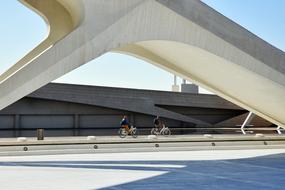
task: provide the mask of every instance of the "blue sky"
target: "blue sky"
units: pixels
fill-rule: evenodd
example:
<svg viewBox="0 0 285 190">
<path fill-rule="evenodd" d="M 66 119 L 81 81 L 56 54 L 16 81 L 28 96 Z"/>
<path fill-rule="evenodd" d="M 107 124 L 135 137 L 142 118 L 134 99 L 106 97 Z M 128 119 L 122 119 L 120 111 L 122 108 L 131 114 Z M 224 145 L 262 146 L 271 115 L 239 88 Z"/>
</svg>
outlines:
<svg viewBox="0 0 285 190">
<path fill-rule="evenodd" d="M 164 90 L 170 90 L 173 82 L 173 75 L 156 67 L 135 58 L 129 56 L 112 53 L 108 53 L 92 61 L 56 80 L 56 82 L 109 86 L 149 89 Z M 1 24 L 0 37 L 0 73 L 4 72 L 8 67 L 15 63 L 28 52 L 43 40 L 47 34 L 47 28 L 43 20 L 36 14 L 22 5 L 22 4 L 15 0 L 3 1 L 0 10 L 0 20 Z M 218 11 L 270 43 L 275 46 L 285 51 L 285 0 L 202 0 L 206 3 Z M 127 73 L 122 76 L 122 70 Z"/>
</svg>

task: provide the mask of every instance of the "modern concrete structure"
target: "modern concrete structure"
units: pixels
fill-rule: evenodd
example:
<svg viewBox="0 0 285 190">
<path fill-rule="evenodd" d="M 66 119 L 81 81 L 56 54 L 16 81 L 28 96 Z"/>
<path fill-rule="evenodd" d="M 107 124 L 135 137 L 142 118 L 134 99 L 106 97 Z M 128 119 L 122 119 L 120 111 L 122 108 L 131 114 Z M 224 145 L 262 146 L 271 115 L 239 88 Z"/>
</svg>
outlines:
<svg viewBox="0 0 285 190">
<path fill-rule="evenodd" d="M 109 51 L 118 52 L 135 56 L 174 73 L 181 77 L 193 82 L 246 109 L 280 126 L 285 126 L 285 53 L 269 44 L 212 9 L 199 0 L 81 0 L 20 0 L 44 18 L 49 27 L 49 35 L 42 43 L 7 71 L 0 78 L 0 109 L 2 109 L 53 80 Z"/>
<path fill-rule="evenodd" d="M 9 137 L 30 136 L 35 137 L 37 129 L 41 128 L 45 129 L 45 136 L 80 136 L 97 135 L 117 135 L 118 128 L 123 115 L 128 115 L 130 122 L 139 129 L 140 134 L 150 134 L 150 131 L 153 126 L 153 120 L 155 116 L 159 115 L 164 123 L 171 129 L 173 134 L 219 133 L 232 133 L 240 128 L 248 113 L 249 112 L 215 95 L 182 93 L 178 92 L 170 92 L 116 88 L 62 84 L 51 83 L 15 103 L 0 111 L 0 137 Z M 255 127 L 270 127 L 271 123 L 259 117 L 255 117 L 248 125 L 252 125 Z M 214 128 L 237 128 L 233 130 L 217 130 Z"/>
<path fill-rule="evenodd" d="M 181 86 L 181 92 L 187 93 L 191 93 L 198 94 L 199 92 L 199 87 L 197 85 L 193 84 L 186 83 L 182 83 Z"/>
</svg>

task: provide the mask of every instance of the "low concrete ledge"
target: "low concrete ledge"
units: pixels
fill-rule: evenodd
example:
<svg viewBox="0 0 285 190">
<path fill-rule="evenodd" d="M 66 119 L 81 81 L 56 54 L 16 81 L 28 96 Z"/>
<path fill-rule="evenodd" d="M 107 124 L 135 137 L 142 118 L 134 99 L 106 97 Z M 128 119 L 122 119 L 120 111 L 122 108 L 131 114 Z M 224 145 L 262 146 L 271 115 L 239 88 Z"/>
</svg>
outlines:
<svg viewBox="0 0 285 190">
<path fill-rule="evenodd" d="M 89 141 L 93 141 L 97 139 L 96 138 L 95 136 L 87 136 L 87 140 Z"/>
<path fill-rule="evenodd" d="M 148 134 L 147 139 L 156 139 L 159 138 L 155 135 L 149 135 Z"/>
<path fill-rule="evenodd" d="M 82 144 L 76 144 L 54 145 L 37 145 L 15 146 L 0 146 L 0 156 L 23 156 L 46 155 L 69 154 L 80 154 L 113 153 L 145 152 L 170 151 L 187 151 L 216 150 L 240 150 L 273 149 L 285 149 L 285 141 L 239 141 L 217 142 L 210 142 L 212 141 L 204 142 L 156 142 L 152 142 L 144 143 L 120 143 L 100 144 L 96 143 Z"/>
<path fill-rule="evenodd" d="M 148 136 L 140 136 L 137 138 L 127 137 L 122 139 L 117 136 L 89 136 L 89 138 L 85 136 L 79 137 L 46 137 L 45 140 L 39 141 L 35 138 L 30 138 L 20 137 L 21 141 L 17 140 L 20 138 L 12 138 L 0 139 L 0 146 L 17 146 L 36 145 L 34 146 L 41 145 L 59 145 L 82 144 L 90 144 L 90 142 L 98 144 L 109 144 L 140 143 L 153 143 L 151 142 L 159 143 L 168 142 L 166 143 L 173 142 L 232 142 L 238 142 L 245 141 L 243 142 L 258 141 L 285 141 L 285 135 L 265 135 L 261 138 L 257 138 L 257 136 L 253 135 L 220 135 L 214 134 L 213 138 L 202 135 L 181 135 L 177 136 L 173 135 L 169 137 L 159 136 L 155 138 L 148 138 Z"/>
<path fill-rule="evenodd" d="M 27 142 L 29 140 L 25 137 L 18 137 L 17 140 L 17 142 Z"/>
<path fill-rule="evenodd" d="M 264 134 L 258 133 L 254 135 L 256 136 L 254 137 L 264 137 Z"/>
<path fill-rule="evenodd" d="M 209 134 L 205 134 L 204 137 L 209 138 L 213 138 L 213 135 Z"/>
</svg>

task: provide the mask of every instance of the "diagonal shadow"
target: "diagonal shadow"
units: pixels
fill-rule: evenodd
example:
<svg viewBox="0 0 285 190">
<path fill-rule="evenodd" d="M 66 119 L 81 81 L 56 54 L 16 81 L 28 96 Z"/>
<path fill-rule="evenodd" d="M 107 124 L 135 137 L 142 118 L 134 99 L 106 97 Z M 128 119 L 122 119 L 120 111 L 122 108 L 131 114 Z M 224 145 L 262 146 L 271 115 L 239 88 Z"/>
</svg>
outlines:
<svg viewBox="0 0 285 190">
<path fill-rule="evenodd" d="M 186 167 L 179 169 L 170 170 L 166 174 L 146 179 L 136 181 L 129 183 L 118 185 L 106 188 L 101 188 L 104 190 L 121 190 L 126 189 L 145 190 L 154 189 L 173 190 L 171 189 L 180 190 L 188 189 L 199 190 L 241 190 L 239 189 L 246 190 L 284 190 L 285 184 L 285 154 L 280 154 L 278 155 L 266 156 L 262 157 L 246 159 L 211 161 L 190 161 L 186 163 Z"/>
<path fill-rule="evenodd" d="M 198 161 L 54 161 L 4 162 L 0 162 L 0 166 L 13 167 L 36 167 L 61 168 L 101 169 L 122 170 L 149 171 L 163 171 L 167 173 L 154 177 L 131 182 L 102 189 L 104 190 L 110 190 L 133 189 L 139 190 L 158 189 L 168 190 L 172 189 L 217 190 L 227 189 L 236 190 L 242 189 L 245 190 L 260 190 L 264 189 L 277 190 L 284 190 L 285 184 L 285 154 L 279 154 L 277 155 L 273 155 L 261 157 L 245 159 L 228 160 Z"/>
</svg>

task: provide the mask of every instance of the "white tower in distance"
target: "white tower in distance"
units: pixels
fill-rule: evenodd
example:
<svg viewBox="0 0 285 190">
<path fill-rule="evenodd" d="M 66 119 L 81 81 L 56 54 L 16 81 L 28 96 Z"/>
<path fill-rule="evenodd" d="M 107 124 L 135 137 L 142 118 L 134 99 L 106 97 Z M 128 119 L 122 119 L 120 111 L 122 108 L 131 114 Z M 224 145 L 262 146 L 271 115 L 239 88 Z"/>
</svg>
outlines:
<svg viewBox="0 0 285 190">
<path fill-rule="evenodd" d="M 177 85 L 177 77 L 178 76 L 174 75 L 174 84 L 172 86 L 172 91 L 175 92 L 179 92 L 180 91 L 180 87 L 181 86 Z"/>
</svg>

